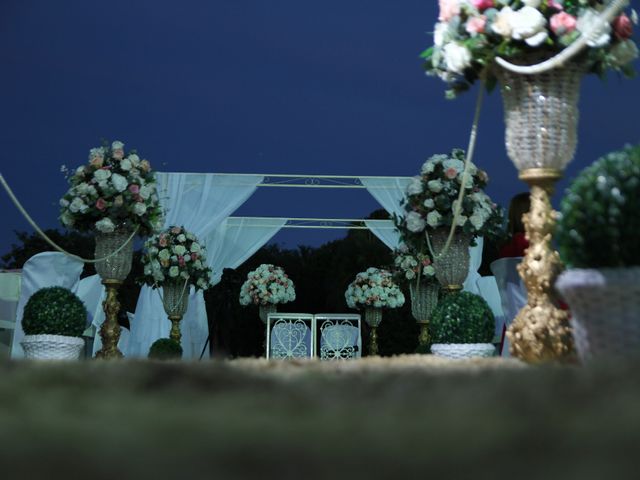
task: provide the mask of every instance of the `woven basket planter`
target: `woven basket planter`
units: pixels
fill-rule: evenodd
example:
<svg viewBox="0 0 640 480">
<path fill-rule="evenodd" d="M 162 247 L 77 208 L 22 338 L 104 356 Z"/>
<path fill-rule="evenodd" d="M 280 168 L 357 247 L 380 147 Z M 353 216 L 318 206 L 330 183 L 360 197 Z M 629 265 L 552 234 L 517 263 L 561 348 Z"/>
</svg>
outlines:
<svg viewBox="0 0 640 480">
<path fill-rule="evenodd" d="M 571 308 L 571 324 L 578 354 L 583 361 L 599 358 L 619 358 L 633 356 L 640 356 L 640 267 L 614 269 L 574 269 L 565 271 L 557 280 L 556 286 Z"/>
<path fill-rule="evenodd" d="M 21 343 L 26 359 L 47 360 L 77 360 L 85 344 L 84 338 L 56 335 L 45 335 L 26 335 Z"/>
<path fill-rule="evenodd" d="M 489 343 L 475 343 L 473 344 L 433 344 L 431 347 L 431 351 L 434 355 L 454 359 L 463 359 L 475 357 L 492 357 L 495 353 L 495 348 L 493 344 Z"/>
</svg>

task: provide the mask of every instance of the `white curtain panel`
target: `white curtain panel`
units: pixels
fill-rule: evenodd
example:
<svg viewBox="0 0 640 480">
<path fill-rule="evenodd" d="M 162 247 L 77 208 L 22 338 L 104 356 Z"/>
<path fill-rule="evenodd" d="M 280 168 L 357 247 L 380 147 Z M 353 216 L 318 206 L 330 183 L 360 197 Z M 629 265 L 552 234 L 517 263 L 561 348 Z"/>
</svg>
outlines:
<svg viewBox="0 0 640 480">
<path fill-rule="evenodd" d="M 372 220 L 366 219 L 364 222 L 366 227 L 391 250 L 398 248 L 400 244 L 400 234 L 395 228 L 393 221 L 389 220 Z"/>
<path fill-rule="evenodd" d="M 390 215 L 396 214 L 400 216 L 404 215 L 404 207 L 400 204 L 405 196 L 406 189 L 411 181 L 410 177 L 359 177 L 360 182 L 367 190 Z"/>
<path fill-rule="evenodd" d="M 239 218 L 227 218 L 220 227 L 207 237 L 206 242 L 208 253 L 208 263 L 213 271 L 212 281 L 214 285 L 220 282 L 224 268 L 235 268 L 239 266 L 276 235 L 287 222 L 286 218 Z"/>
<path fill-rule="evenodd" d="M 476 294 L 480 293 L 477 285 L 477 281 L 481 276 L 478 271 L 482 263 L 483 243 L 483 237 L 476 237 L 476 246 L 469 247 L 470 258 L 468 275 L 463 284 L 463 290 Z"/>
<path fill-rule="evenodd" d="M 165 213 L 165 228 L 174 225 L 183 226 L 194 234 L 208 247 L 207 240 L 239 206 L 243 204 L 255 191 L 265 177 L 257 175 L 230 175 L 174 173 L 158 173 L 157 177 L 160 200 Z M 129 341 L 129 356 L 138 357 L 146 357 L 151 345 L 156 339 L 169 337 L 170 324 L 164 311 L 159 293 L 143 285 L 138 301 Z M 183 358 L 190 359 L 199 357 L 208 335 L 208 328 L 206 310 L 202 293 L 196 294 L 191 288 L 188 309 L 181 323 Z M 215 253 L 208 251 L 208 260 Z"/>
</svg>

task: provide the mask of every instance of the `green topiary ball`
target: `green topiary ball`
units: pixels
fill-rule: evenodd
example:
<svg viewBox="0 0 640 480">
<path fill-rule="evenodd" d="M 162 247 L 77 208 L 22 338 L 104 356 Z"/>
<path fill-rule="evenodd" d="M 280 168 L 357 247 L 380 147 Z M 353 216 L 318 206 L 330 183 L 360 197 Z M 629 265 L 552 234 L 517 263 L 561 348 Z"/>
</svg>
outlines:
<svg viewBox="0 0 640 480">
<path fill-rule="evenodd" d="M 571 268 L 611 268 L 636 266 L 640 265 L 640 251 L 637 247 L 637 242 L 640 237 L 640 163 L 640 145 L 611 153 L 599 159 L 580 173 L 567 190 L 561 206 L 562 215 L 558 225 L 557 239 L 562 259 Z"/>
<path fill-rule="evenodd" d="M 165 360 L 174 359 L 181 359 L 183 352 L 183 350 L 179 342 L 169 338 L 163 338 L 155 341 L 151 346 L 149 351 L 148 358 L 153 359 Z"/>
<path fill-rule="evenodd" d="M 81 337 L 87 325 L 87 311 L 82 301 L 73 293 L 69 290 L 61 287 L 42 288 L 32 295 L 25 306 L 22 322 L 23 331 L 27 335 L 37 335 L 44 334 Z"/>
<path fill-rule="evenodd" d="M 432 344 L 469 343 L 490 343 L 493 339 L 495 328 L 495 319 L 489 306 L 483 298 L 469 292 L 462 292 L 455 294 L 444 295 L 433 313 L 429 325 Z"/>
</svg>

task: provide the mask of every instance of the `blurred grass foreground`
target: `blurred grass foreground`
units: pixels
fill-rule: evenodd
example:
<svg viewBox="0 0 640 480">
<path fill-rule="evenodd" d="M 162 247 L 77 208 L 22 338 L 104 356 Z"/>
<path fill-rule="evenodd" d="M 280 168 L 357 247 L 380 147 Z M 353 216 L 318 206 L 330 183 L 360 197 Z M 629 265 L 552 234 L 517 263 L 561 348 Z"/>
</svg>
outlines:
<svg viewBox="0 0 640 480">
<path fill-rule="evenodd" d="M 448 361 L 417 355 L 386 359 L 372 358 L 337 364 L 256 360 L 213 361 L 200 363 L 170 362 L 92 362 L 63 364 L 15 362 L 0 363 L 0 447 L 3 478 L 143 478 L 152 476 L 178 478 L 281 478 L 286 479 L 341 478 L 558 478 L 604 479 L 637 478 L 636 464 L 640 445 L 640 381 L 636 364 L 615 365 L 530 367 L 513 360 Z"/>
</svg>

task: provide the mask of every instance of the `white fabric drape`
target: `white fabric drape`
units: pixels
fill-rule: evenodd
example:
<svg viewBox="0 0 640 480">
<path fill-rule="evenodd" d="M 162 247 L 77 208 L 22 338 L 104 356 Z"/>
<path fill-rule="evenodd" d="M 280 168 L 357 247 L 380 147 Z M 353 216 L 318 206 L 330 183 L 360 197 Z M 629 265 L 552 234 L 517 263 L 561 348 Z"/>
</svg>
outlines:
<svg viewBox="0 0 640 480">
<path fill-rule="evenodd" d="M 366 227 L 391 250 L 394 250 L 398 248 L 400 244 L 400 237 L 399 233 L 395 228 L 393 221 L 389 220 L 375 220 L 365 219 L 364 222 Z"/>
<path fill-rule="evenodd" d="M 208 263 L 213 271 L 212 281 L 214 285 L 220 282 L 224 268 L 235 268 L 242 264 L 273 237 L 287 222 L 286 218 L 240 218 L 227 218 L 220 227 L 207 237 L 206 241 L 208 256 Z"/>
<path fill-rule="evenodd" d="M 483 243 L 483 237 L 476 237 L 476 246 L 469 247 L 470 260 L 469 265 L 469 273 L 463 284 L 463 290 L 476 294 L 479 294 L 479 290 L 477 285 L 477 281 L 481 276 L 478 271 L 482 263 Z"/>
<path fill-rule="evenodd" d="M 221 226 L 225 219 L 251 196 L 265 177 L 257 175 L 238 175 L 158 173 L 157 178 L 161 203 L 165 213 L 165 228 L 174 225 L 184 226 L 187 230 L 193 233 L 207 246 L 207 239 Z M 170 324 L 166 317 L 159 294 L 145 285 L 141 290 L 131 330 L 129 349 L 130 356 L 146 357 L 150 346 L 156 339 L 168 337 Z M 208 326 L 203 294 L 196 295 L 191 288 L 188 310 L 181 322 L 183 358 L 198 358 L 208 335 Z M 211 261 L 210 251 L 207 258 Z"/>
</svg>

